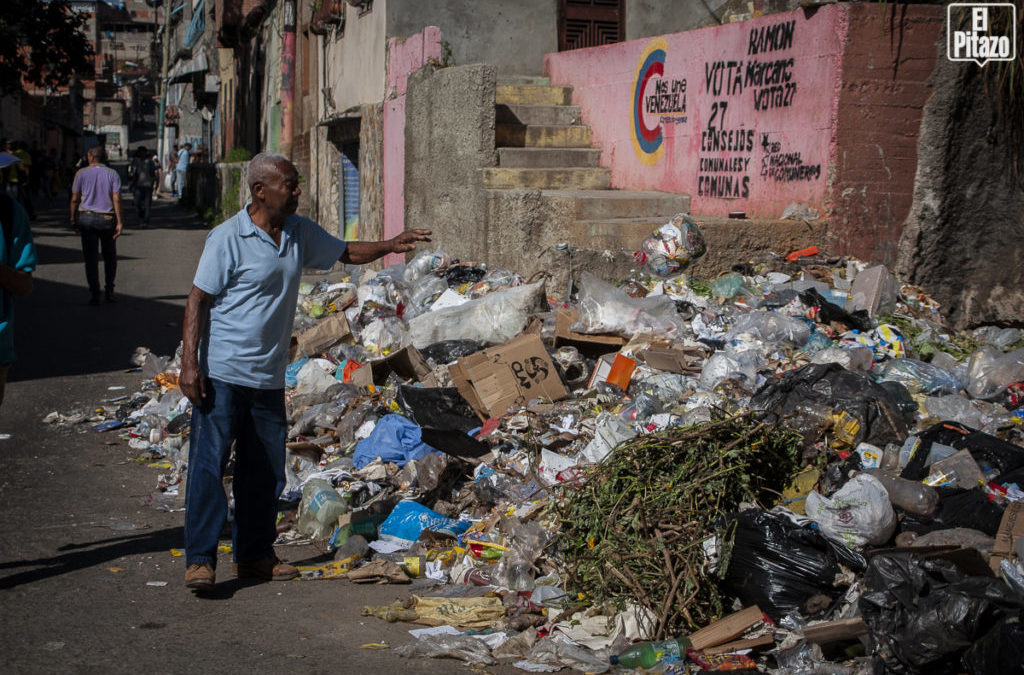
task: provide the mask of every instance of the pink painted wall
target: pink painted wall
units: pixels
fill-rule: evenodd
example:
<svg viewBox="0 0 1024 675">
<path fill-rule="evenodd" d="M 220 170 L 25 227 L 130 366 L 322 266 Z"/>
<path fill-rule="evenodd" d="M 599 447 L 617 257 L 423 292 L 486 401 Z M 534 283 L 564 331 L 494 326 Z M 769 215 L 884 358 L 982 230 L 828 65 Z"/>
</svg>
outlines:
<svg viewBox="0 0 1024 675">
<path fill-rule="evenodd" d="M 394 237 L 404 230 L 404 168 L 405 94 L 408 75 L 414 72 L 431 60 L 441 60 L 441 35 L 439 27 L 429 26 L 422 31 L 404 40 L 393 38 L 388 40 L 387 71 L 387 84 L 383 114 L 383 146 L 382 150 L 384 211 L 383 218 L 383 238 Z M 390 254 L 384 258 L 387 265 L 404 262 L 405 256 L 397 254 Z"/>
<path fill-rule="evenodd" d="M 791 201 L 809 203 L 824 213 L 830 167 L 834 164 L 838 99 L 841 87 L 842 57 L 848 27 L 846 6 L 827 6 L 808 16 L 802 11 L 775 14 L 748 21 L 589 49 L 547 54 L 544 68 L 554 85 L 573 86 L 573 101 L 582 107 L 583 123 L 591 127 L 594 147 L 602 149 L 601 165 L 611 168 L 612 187 L 623 189 L 654 190 L 691 194 L 693 213 L 712 216 L 740 210 L 757 217 L 777 217 Z"/>
</svg>

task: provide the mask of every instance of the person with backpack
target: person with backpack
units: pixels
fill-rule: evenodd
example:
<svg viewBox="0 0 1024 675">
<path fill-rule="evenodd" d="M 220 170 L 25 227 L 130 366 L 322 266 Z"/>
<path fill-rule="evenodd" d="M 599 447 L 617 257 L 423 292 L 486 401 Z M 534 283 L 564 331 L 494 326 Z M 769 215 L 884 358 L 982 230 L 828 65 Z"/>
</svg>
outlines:
<svg viewBox="0 0 1024 675">
<path fill-rule="evenodd" d="M 144 146 L 140 146 L 132 160 L 129 166 L 130 185 L 137 214 L 140 225 L 149 226 L 150 222 L 150 213 L 154 183 L 158 169 Z"/>
<path fill-rule="evenodd" d="M 15 358 L 13 338 L 13 296 L 24 296 L 31 292 L 33 286 L 32 275 L 36 265 L 36 254 L 27 213 L 21 204 L 0 190 L 0 228 L 3 232 L 0 238 L 0 319 L 0 404 L 2 404 L 9 369 Z"/>
</svg>

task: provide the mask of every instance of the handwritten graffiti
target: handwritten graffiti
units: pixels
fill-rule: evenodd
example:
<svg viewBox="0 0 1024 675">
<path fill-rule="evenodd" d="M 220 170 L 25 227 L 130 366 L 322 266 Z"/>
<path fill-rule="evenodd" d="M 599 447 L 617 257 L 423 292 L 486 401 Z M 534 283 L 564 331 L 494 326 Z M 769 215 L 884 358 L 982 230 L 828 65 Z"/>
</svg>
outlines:
<svg viewBox="0 0 1024 675">
<path fill-rule="evenodd" d="M 751 29 L 749 36 L 748 55 L 755 55 L 759 53 L 784 50 L 792 47 L 796 21 L 792 20 L 787 22 Z"/>
<path fill-rule="evenodd" d="M 821 177 L 821 164 L 805 164 L 800 152 L 788 152 L 783 150 L 781 142 L 772 139 L 771 134 L 762 132 L 761 137 L 762 160 L 760 173 L 761 177 L 779 182 L 811 181 Z"/>
<path fill-rule="evenodd" d="M 525 389 L 530 389 L 534 384 L 538 384 L 546 380 L 549 374 L 549 370 L 547 365 L 543 358 L 535 356 L 523 361 L 514 361 L 510 364 L 510 368 L 517 379 L 521 387 Z"/>
</svg>

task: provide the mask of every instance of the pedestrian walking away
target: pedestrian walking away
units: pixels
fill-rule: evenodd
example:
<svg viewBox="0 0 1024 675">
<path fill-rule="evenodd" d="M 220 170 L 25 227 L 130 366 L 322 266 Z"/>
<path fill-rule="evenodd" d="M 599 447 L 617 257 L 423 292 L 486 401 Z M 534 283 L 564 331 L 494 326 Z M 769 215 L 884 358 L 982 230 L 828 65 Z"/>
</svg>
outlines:
<svg viewBox="0 0 1024 675">
<path fill-rule="evenodd" d="M 192 147 L 190 143 L 185 143 L 183 147 L 177 152 L 177 161 L 176 168 L 177 180 L 175 188 L 175 197 L 180 199 L 184 193 L 184 185 Z"/>
<path fill-rule="evenodd" d="M 114 290 L 117 264 L 116 239 L 120 236 L 123 227 L 122 208 L 120 193 L 121 183 L 118 173 L 104 165 L 105 153 L 103 146 L 94 146 L 87 151 L 88 166 L 78 171 L 73 181 L 70 214 L 71 225 L 80 235 L 90 296 L 89 305 L 99 305 L 101 297 L 98 270 L 98 256 L 101 248 L 104 264 L 105 298 L 107 302 L 115 302 Z"/>
<path fill-rule="evenodd" d="M 0 239 L 0 330 L 0 405 L 3 401 L 6 382 L 10 367 L 15 358 L 13 339 L 13 296 L 24 296 L 32 291 L 32 276 L 36 263 L 36 256 L 28 216 L 21 204 L 6 194 L 0 193 L 0 228 L 2 232 Z"/>
<path fill-rule="evenodd" d="M 274 553 L 276 505 L 285 483 L 285 457 L 286 425 L 284 388 L 291 324 L 296 307 L 299 282 L 303 268 L 328 269 L 336 262 L 364 265 L 389 253 L 411 252 L 419 241 L 429 241 L 430 230 L 410 230 L 382 242 L 345 242 L 325 232 L 318 224 L 295 214 L 301 192 L 297 169 L 284 155 L 259 153 L 250 163 L 248 177 L 253 201 L 209 233 L 187 301 L 183 326 L 183 352 L 178 386 L 193 404 L 185 510 L 186 586 L 198 591 L 214 587 L 217 544 L 228 510 L 222 480 L 233 442 L 235 461 L 232 489 L 236 506 L 232 530 L 236 577 L 281 581 L 298 576 L 297 568 L 280 562 Z"/>
<path fill-rule="evenodd" d="M 140 146 L 132 160 L 129 166 L 130 184 L 139 224 L 145 226 L 150 225 L 150 213 L 154 182 L 158 168 L 149 155 L 148 151 L 144 146 Z"/>
</svg>

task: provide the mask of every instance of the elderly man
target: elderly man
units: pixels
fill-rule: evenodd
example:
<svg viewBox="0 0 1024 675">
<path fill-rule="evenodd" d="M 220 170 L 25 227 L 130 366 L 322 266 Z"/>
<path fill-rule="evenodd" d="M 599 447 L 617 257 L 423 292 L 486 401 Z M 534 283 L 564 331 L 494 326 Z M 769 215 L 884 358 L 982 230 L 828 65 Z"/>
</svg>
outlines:
<svg viewBox="0 0 1024 675">
<path fill-rule="evenodd" d="M 266 580 L 285 580 L 297 576 L 296 568 L 278 561 L 274 553 L 276 504 L 284 485 L 286 427 L 284 381 L 291 327 L 302 268 L 329 269 L 336 261 L 362 265 L 390 253 L 412 252 L 417 241 L 429 241 L 430 230 L 410 230 L 382 242 L 344 242 L 330 235 L 312 221 L 295 215 L 300 192 L 298 171 L 284 155 L 259 153 L 249 164 L 251 203 L 209 233 L 187 302 L 183 330 L 183 353 L 179 385 L 193 405 L 185 515 L 186 587 L 201 591 L 214 587 L 218 537 L 227 516 L 227 501 L 221 478 L 234 441 L 235 445 L 233 547 L 236 577 Z"/>
</svg>

